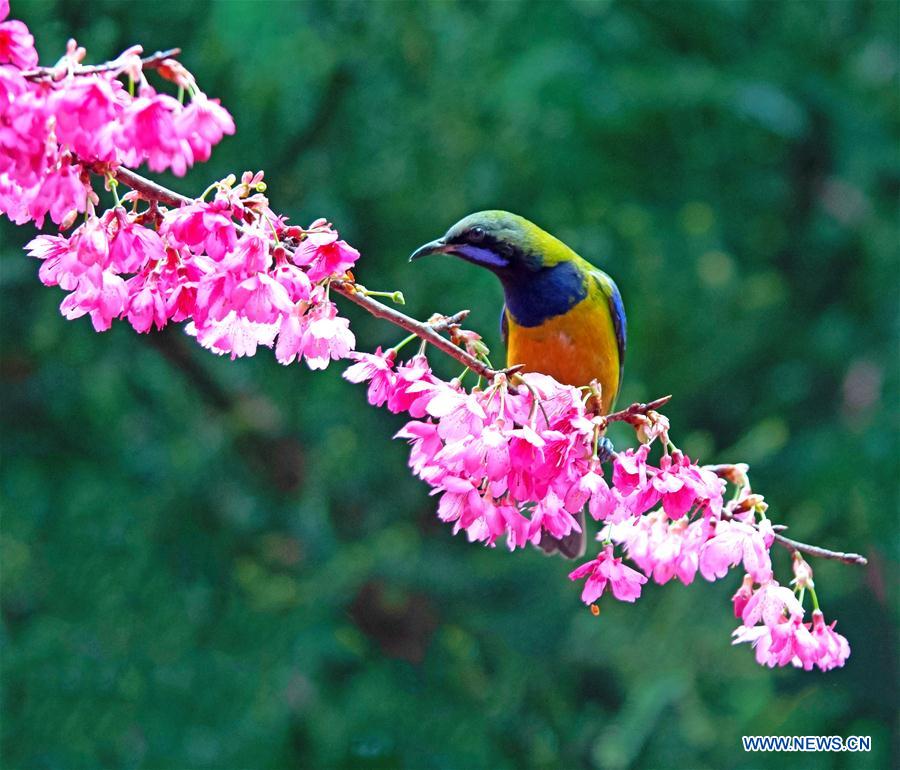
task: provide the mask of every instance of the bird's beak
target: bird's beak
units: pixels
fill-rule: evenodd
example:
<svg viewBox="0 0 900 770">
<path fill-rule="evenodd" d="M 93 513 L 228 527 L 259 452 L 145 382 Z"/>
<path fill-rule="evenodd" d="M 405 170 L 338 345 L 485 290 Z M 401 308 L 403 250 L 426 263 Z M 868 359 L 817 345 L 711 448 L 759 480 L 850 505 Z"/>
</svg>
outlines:
<svg viewBox="0 0 900 770">
<path fill-rule="evenodd" d="M 450 253 L 454 249 L 452 245 L 447 243 L 442 237 L 423 245 L 414 251 L 409 258 L 409 261 L 413 261 L 422 257 L 438 253 Z"/>
</svg>

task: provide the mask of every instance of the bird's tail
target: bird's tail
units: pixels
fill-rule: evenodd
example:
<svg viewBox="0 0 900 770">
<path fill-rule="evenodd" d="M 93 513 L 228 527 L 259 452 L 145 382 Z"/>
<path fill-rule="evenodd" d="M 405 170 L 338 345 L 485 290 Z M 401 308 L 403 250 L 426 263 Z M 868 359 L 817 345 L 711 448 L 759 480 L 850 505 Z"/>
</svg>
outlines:
<svg viewBox="0 0 900 770">
<path fill-rule="evenodd" d="M 548 556 L 557 553 L 568 559 L 577 559 L 584 555 L 586 548 L 585 516 L 583 510 L 576 515 L 581 531 L 572 530 L 568 535 L 561 538 L 554 537 L 545 531 L 540 541 L 539 546 Z"/>
</svg>

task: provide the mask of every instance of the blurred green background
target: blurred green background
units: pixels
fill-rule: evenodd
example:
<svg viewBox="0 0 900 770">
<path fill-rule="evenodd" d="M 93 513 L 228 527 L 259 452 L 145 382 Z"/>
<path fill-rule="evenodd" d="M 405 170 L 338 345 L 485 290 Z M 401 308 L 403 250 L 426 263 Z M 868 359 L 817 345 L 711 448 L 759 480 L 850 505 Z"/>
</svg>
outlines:
<svg viewBox="0 0 900 770">
<path fill-rule="evenodd" d="M 406 469 L 406 447 L 389 439 L 403 420 L 372 408 L 334 365 L 325 374 L 277 364 L 269 351 L 236 363 L 209 355 L 177 329 L 142 337 L 123 324 L 102 335 L 58 315 L 59 290 L 42 288 L 21 247 L 34 233 L 2 222 L 2 384 L 3 768 L 622 768 L 897 767 L 898 273 L 898 2 L 153 2 L 13 2 L 12 14 L 32 27 L 43 63 L 53 63 L 72 35 L 100 62 L 138 41 L 149 51 L 179 45 L 202 87 L 233 111 L 239 131 L 176 188 L 192 195 L 231 171 L 265 168 L 273 206 L 301 224 L 326 215 L 364 255 L 357 274 L 372 288 L 403 289 L 413 315 L 472 308 L 471 322 L 498 349 L 499 285 L 484 271 L 447 259 L 409 266 L 408 252 L 471 210 L 502 206 L 534 219 L 615 276 L 629 312 L 629 348 L 623 402 L 675 393 L 668 411 L 677 443 L 704 461 L 747 461 L 776 518 L 797 538 L 870 556 L 868 569 L 814 561 L 820 598 L 854 649 L 846 668 L 826 674 L 760 668 L 747 647 L 729 647 L 737 573 L 716 584 L 649 586 L 637 606 L 605 602 L 597 619 L 584 608 L 561 560 L 471 546 L 435 520 L 434 501 Z M 871 735 L 871 754 L 745 755 L 740 735 Z M 348 308 L 362 349 L 399 340 L 397 330 Z M 788 580 L 788 553 L 779 550 L 777 569 Z"/>
</svg>

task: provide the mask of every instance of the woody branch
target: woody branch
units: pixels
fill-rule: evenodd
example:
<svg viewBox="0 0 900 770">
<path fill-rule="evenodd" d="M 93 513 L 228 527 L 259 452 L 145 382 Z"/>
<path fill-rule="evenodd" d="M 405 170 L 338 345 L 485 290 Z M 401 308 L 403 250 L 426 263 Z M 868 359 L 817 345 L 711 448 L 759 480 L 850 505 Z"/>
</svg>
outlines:
<svg viewBox="0 0 900 770">
<path fill-rule="evenodd" d="M 375 317 L 385 320 L 420 338 L 483 377 L 491 379 L 502 373 L 513 373 L 518 367 L 495 370 L 440 334 L 461 323 L 468 313 L 465 309 L 449 317 L 438 317 L 435 321 L 421 322 L 373 298 L 356 281 L 332 281 L 331 288 Z M 101 176 L 110 175 L 139 194 L 145 200 L 173 207 L 190 204 L 193 200 L 121 166 L 111 169 L 101 164 L 86 164 L 88 171 Z M 775 542 L 792 551 L 800 551 L 809 555 L 859 565 L 867 564 L 866 558 L 858 554 L 835 551 L 804 543 L 776 533 Z M 645 415 L 660 408 L 670 400 L 672 396 L 668 395 L 646 403 L 634 403 L 624 409 L 603 416 L 604 423 L 625 422 L 635 427 L 641 424 Z M 708 467 L 723 478 L 733 479 L 735 471 L 734 465 L 717 465 Z"/>
</svg>

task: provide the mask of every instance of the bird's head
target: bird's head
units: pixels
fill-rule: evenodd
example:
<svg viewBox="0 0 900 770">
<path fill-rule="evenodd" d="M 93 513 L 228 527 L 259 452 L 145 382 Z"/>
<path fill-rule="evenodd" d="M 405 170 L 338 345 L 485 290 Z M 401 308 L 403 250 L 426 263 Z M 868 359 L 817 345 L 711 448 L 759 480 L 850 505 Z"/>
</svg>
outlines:
<svg viewBox="0 0 900 770">
<path fill-rule="evenodd" d="M 454 224 L 443 236 L 420 247 L 410 256 L 410 261 L 435 253 L 451 254 L 488 269 L 502 277 L 515 273 L 535 272 L 552 265 L 571 252 L 564 244 L 523 217 L 505 211 L 489 210 L 474 213 Z"/>
</svg>

